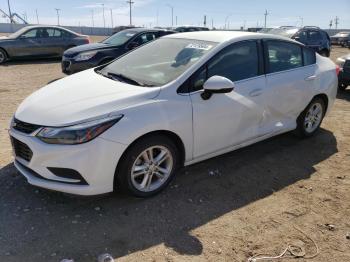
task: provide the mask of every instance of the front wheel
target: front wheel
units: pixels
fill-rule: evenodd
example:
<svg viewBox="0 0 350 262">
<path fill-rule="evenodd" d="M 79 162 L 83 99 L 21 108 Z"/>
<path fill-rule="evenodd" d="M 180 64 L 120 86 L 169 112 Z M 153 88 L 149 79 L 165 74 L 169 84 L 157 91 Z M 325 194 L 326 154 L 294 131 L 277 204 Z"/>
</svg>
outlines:
<svg viewBox="0 0 350 262">
<path fill-rule="evenodd" d="M 295 130 L 297 134 L 301 137 L 309 137 L 315 134 L 319 129 L 325 114 L 325 104 L 324 100 L 318 97 L 314 98 L 304 111 L 301 113 L 297 120 L 297 129 Z"/>
<path fill-rule="evenodd" d="M 0 50 L 0 64 L 1 64 L 5 62 L 6 62 L 7 58 L 7 55 L 5 51 L 1 49 Z"/>
<path fill-rule="evenodd" d="M 116 173 L 116 188 L 120 188 L 123 191 L 138 197 L 149 197 L 155 195 L 166 187 L 170 182 L 173 177 L 178 164 L 178 151 L 176 146 L 168 137 L 162 136 L 149 136 L 138 141 L 130 147 L 120 161 Z"/>
</svg>

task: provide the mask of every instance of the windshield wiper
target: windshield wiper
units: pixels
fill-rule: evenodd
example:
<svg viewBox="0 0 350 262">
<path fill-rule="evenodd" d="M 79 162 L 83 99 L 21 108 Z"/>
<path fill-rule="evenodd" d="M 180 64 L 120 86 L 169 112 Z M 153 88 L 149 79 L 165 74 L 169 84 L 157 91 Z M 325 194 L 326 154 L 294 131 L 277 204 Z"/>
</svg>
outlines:
<svg viewBox="0 0 350 262">
<path fill-rule="evenodd" d="M 122 74 L 112 73 L 113 72 L 109 72 L 106 74 L 110 77 L 115 78 L 120 81 L 130 83 L 128 84 L 132 84 L 144 87 L 151 87 L 154 85 L 149 85 L 138 81 L 126 76 Z"/>
<path fill-rule="evenodd" d="M 97 73 L 102 75 L 103 76 L 113 80 L 118 80 L 118 81 L 127 83 L 139 86 L 146 87 L 152 87 L 155 85 L 152 85 L 146 84 L 130 78 L 122 74 L 112 73 L 113 72 L 104 73 L 100 71 L 102 70 L 96 70 Z"/>
</svg>

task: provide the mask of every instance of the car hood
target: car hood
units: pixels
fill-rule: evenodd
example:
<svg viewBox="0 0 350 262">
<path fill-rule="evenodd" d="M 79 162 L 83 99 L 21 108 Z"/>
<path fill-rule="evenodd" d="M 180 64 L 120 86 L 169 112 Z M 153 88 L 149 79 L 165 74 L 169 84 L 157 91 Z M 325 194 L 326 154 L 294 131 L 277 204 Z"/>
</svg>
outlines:
<svg viewBox="0 0 350 262">
<path fill-rule="evenodd" d="M 0 41 L 3 41 L 12 40 L 14 39 L 6 36 L 0 36 Z"/>
<path fill-rule="evenodd" d="M 15 118 L 21 121 L 37 125 L 57 127 L 70 125 L 110 114 L 112 112 L 116 112 L 130 106 L 147 102 L 159 94 L 161 88 L 154 88 L 135 86 L 106 78 L 96 73 L 93 68 L 56 81 L 42 88 L 34 93 L 24 100 L 15 113 Z"/>
<path fill-rule="evenodd" d="M 69 49 L 64 52 L 65 57 L 66 56 L 70 56 L 75 55 L 82 52 L 92 51 L 97 50 L 109 48 L 114 47 L 116 47 L 111 45 L 102 43 L 93 43 L 91 44 L 86 44 L 77 46 Z"/>
</svg>

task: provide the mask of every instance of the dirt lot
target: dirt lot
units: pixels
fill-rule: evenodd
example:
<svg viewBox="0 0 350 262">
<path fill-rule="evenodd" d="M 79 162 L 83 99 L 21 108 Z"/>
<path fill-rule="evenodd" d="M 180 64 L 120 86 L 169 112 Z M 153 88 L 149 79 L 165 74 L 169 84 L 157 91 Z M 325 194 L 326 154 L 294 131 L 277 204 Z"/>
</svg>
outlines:
<svg viewBox="0 0 350 262">
<path fill-rule="evenodd" d="M 310 261 L 350 261 L 350 239 L 345 238 L 350 232 L 350 168 L 348 164 L 350 159 L 350 90 L 339 94 L 333 111 L 325 120 L 319 134 L 311 139 L 300 140 L 288 133 L 249 147 L 181 170 L 169 189 L 152 199 L 142 200 L 112 194 L 96 197 L 77 197 L 33 187 L 16 171 L 12 163 L 11 150 L 6 128 L 19 103 L 27 96 L 50 81 L 62 77 L 59 61 L 48 61 L 12 62 L 0 67 L 0 261 L 17 262 L 59 261 L 64 258 L 73 258 L 77 261 L 96 261 L 97 255 L 108 252 L 120 261 L 246 261 L 249 256 L 259 253 L 276 254 L 282 252 L 288 243 L 304 244 L 307 257 L 317 251 L 311 240 L 295 228 L 300 229 L 317 243 L 320 251 L 319 255 Z M 337 48 L 333 52 L 333 59 L 349 50 Z"/>
</svg>

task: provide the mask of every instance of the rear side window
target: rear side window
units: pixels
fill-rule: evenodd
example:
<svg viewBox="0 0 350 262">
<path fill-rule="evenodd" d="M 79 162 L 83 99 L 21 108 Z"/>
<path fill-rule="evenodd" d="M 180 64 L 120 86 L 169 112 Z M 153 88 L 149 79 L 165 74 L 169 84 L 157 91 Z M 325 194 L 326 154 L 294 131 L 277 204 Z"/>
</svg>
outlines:
<svg viewBox="0 0 350 262">
<path fill-rule="evenodd" d="M 55 29 L 54 33 L 54 37 L 62 37 L 62 31 L 57 29 Z"/>
<path fill-rule="evenodd" d="M 303 66 L 302 55 L 302 49 L 299 45 L 287 42 L 277 41 L 268 41 L 267 44 L 268 63 L 269 73 L 273 73 L 298 68 Z"/>
<path fill-rule="evenodd" d="M 304 66 L 306 66 L 311 65 L 316 63 L 316 55 L 315 51 L 306 47 L 303 47 Z"/>
<path fill-rule="evenodd" d="M 312 42 L 318 41 L 322 39 L 321 33 L 318 31 L 309 31 L 309 35 L 308 40 L 310 41 L 314 41 Z"/>
</svg>

